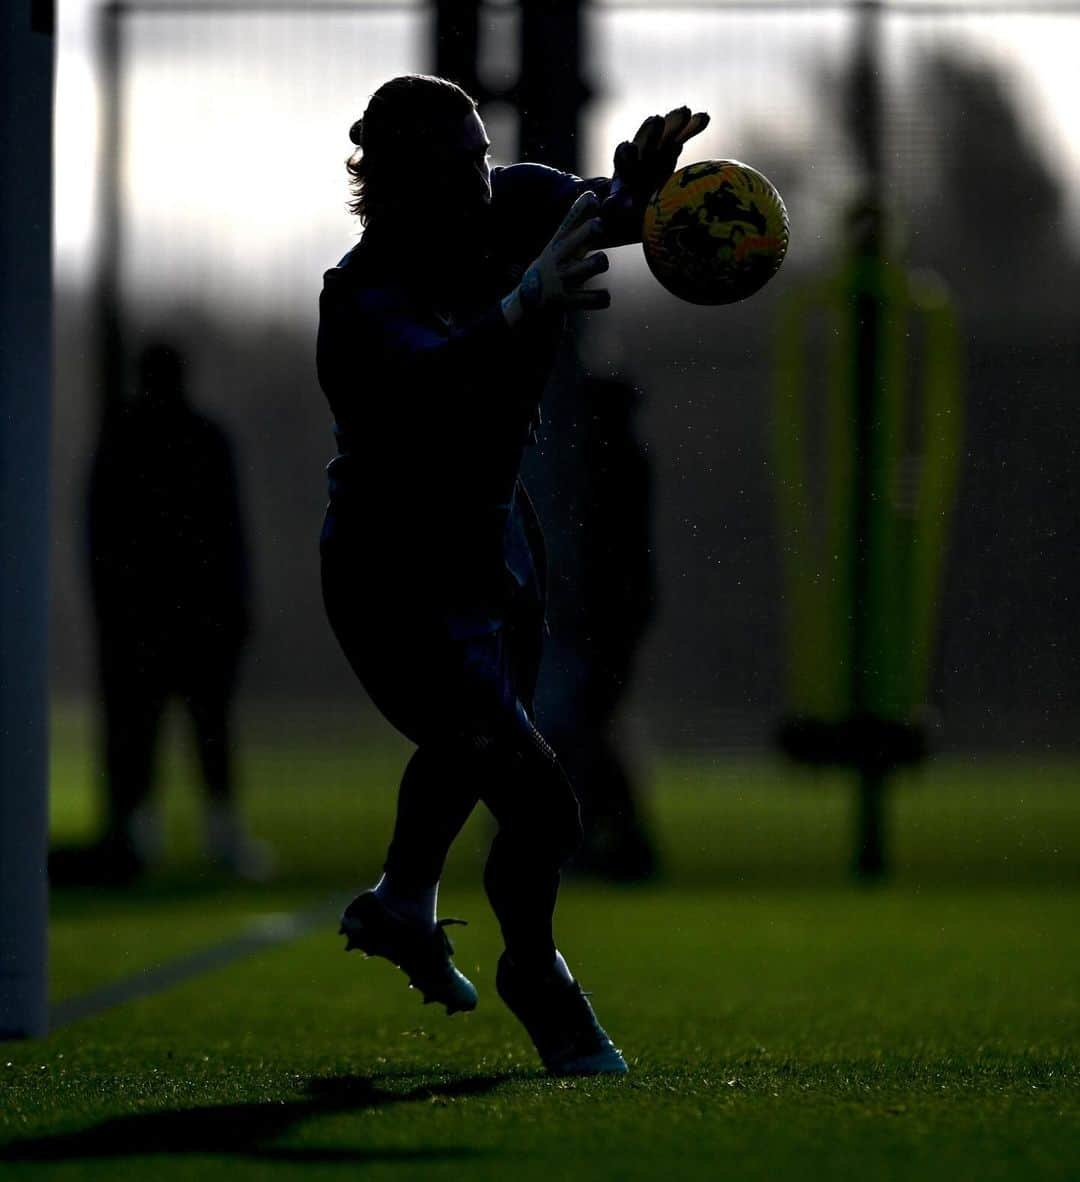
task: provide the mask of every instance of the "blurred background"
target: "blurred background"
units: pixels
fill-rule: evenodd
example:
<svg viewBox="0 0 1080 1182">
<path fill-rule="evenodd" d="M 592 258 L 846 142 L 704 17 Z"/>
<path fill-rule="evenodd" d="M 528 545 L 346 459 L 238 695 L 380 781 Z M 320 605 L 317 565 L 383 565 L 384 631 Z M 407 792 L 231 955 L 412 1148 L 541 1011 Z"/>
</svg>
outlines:
<svg viewBox="0 0 1080 1182">
<path fill-rule="evenodd" d="M 90 832 L 102 773 L 96 738 L 99 697 L 88 574 L 85 501 L 104 406 L 132 389 L 141 350 L 163 340 L 183 355 L 190 401 L 221 425 L 232 444 L 251 553 L 254 623 L 238 689 L 240 777 L 252 801 L 269 775 L 266 742 L 396 743 L 354 679 L 326 626 L 318 584 L 317 541 L 332 443 L 329 413 L 314 374 L 314 340 L 321 279 L 361 232 L 345 211 L 348 130 L 380 83 L 401 72 L 452 72 L 481 100 L 497 164 L 534 158 L 588 175 L 610 174 L 612 150 L 648 115 L 685 103 L 713 117 L 681 162 L 720 156 L 751 162 L 780 188 L 791 216 L 791 250 L 777 279 L 744 305 L 695 308 L 659 288 L 636 246 L 612 252 L 612 310 L 578 325 L 581 372 L 623 383 L 635 455 L 644 459 L 649 489 L 637 542 L 646 599 L 614 729 L 640 780 L 691 781 L 679 760 L 692 754 L 702 782 L 755 783 L 783 719 L 799 714 L 799 647 L 814 640 L 792 628 L 789 604 L 800 595 L 785 501 L 796 481 L 783 440 L 784 400 L 798 398 L 807 424 L 828 417 L 830 318 L 844 298 L 824 293 L 858 246 L 852 210 L 875 209 L 875 257 L 948 310 L 947 344 L 925 322 L 897 330 L 911 351 L 902 393 L 928 422 L 934 348 L 947 357 L 951 434 L 934 495 L 910 511 L 938 522 L 925 616 L 926 678 L 900 718 L 963 773 L 963 802 L 1024 754 L 1060 786 L 1075 749 L 1080 680 L 1073 628 L 1080 493 L 1073 475 L 1080 285 L 1080 93 L 1074 58 L 1080 8 L 1035 3 L 857 4 L 603 2 L 563 5 L 391 3 L 278 3 L 61 0 L 59 7 L 55 179 L 56 355 L 54 442 L 52 662 L 58 738 L 54 801 L 57 832 L 69 837 Z M 592 418 L 553 395 L 548 433 L 531 464 L 560 579 L 555 595 L 569 621 L 583 576 L 572 529 Z M 842 460 L 810 428 L 796 442 L 807 487 L 826 484 Z M 568 622 L 545 670 L 553 701 L 572 677 L 574 627 Z M 529 38 L 528 20 L 572 20 L 571 40 Z M 822 813 L 796 788 L 775 827 Z M 895 480 L 919 483 L 919 447 L 899 447 Z M 547 126 L 538 108 L 545 83 L 570 105 Z M 828 510 L 808 493 L 816 534 L 829 538 Z"/>
<path fill-rule="evenodd" d="M 626 1 L 57 0 L 54 167 L 55 351 L 52 448 L 49 1038 L 5 1046 L 0 1161 L 82 1177 L 205 1176 L 295 1178 L 305 1164 L 399 1177 L 545 1178 L 712 1177 L 722 1159 L 744 1178 L 1073 1178 L 1079 1154 L 1080 774 L 1075 613 L 1080 262 L 1080 4 L 1014 0 L 631 2 Z M 423 1011 L 391 965 L 341 956 L 335 916 L 380 870 L 409 746 L 374 710 L 332 639 L 320 597 L 317 543 L 334 440 L 313 360 L 321 278 L 359 238 L 346 209 L 348 130 L 382 82 L 409 71 L 447 73 L 478 98 L 498 163 L 529 159 L 596 176 L 646 116 L 686 104 L 713 117 L 682 160 L 743 159 L 776 183 L 790 213 L 790 252 L 775 278 L 743 304 L 693 307 L 660 287 L 636 245 L 611 251 L 612 309 L 570 325 L 526 474 L 552 551 L 551 638 L 541 675 L 538 716 L 581 792 L 590 839 L 559 894 L 558 941 L 634 1070 L 631 1089 L 538 1078 L 531 1047 L 491 988 L 501 938 L 481 888 L 492 822 L 478 809 L 456 843 L 440 888 L 440 909 L 468 919 L 456 955 L 486 999 L 466 1023 Z M 22 934 L 38 1012 L 40 865 L 34 843 L 37 692 L 29 659 L 0 688 L 6 784 L 1 877 L 15 899 L 2 935 Z M 10 5 L 13 158 L 28 184 L 4 221 L 38 249 L 47 109 L 50 4 Z M 33 618 L 38 438 L 27 397 L 5 402 L 6 537 L 30 565 L 9 564 L 5 618 Z M 8 283 L 4 322 L 45 325 L 41 293 Z M 24 395 L 45 382 L 37 361 L 18 378 Z"/>
</svg>

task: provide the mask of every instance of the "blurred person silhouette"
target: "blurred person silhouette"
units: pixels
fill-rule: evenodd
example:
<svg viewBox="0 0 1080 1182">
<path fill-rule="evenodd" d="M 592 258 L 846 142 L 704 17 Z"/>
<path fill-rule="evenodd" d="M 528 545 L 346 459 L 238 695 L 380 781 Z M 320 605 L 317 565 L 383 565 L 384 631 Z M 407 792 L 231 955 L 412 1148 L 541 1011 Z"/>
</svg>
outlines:
<svg viewBox="0 0 1080 1182">
<path fill-rule="evenodd" d="M 395 825 L 381 880 L 350 903 L 341 919 L 348 946 L 391 959 L 425 997 L 452 1012 L 476 1007 L 476 989 L 455 967 L 436 901 L 447 850 L 480 799 L 499 823 L 483 877 L 505 943 L 496 972 L 496 991 L 527 1030 L 548 1070 L 558 1075 L 626 1071 L 626 1066 L 555 944 L 552 925 L 561 869 L 580 841 L 579 808 L 571 783 L 535 721 L 533 700 L 544 632 L 546 557 L 539 523 L 520 477 L 521 460 L 540 427 L 540 404 L 569 309 L 605 309 L 609 293 L 582 286 L 609 266 L 601 247 L 639 241 L 645 201 L 674 168 L 683 144 L 708 123 L 685 108 L 652 118 L 616 150 L 614 176 L 583 179 L 534 163 L 491 168 L 488 136 L 471 97 L 447 80 L 416 75 L 395 78 L 380 88 L 351 130 L 352 210 L 366 227 L 360 241 L 324 278 L 317 350 L 319 380 L 330 404 L 339 453 L 328 466 L 329 502 L 321 537 L 322 582 L 327 616 L 350 664 L 384 717 L 416 745 L 402 778 Z"/>
<path fill-rule="evenodd" d="M 640 397 L 633 384 L 622 378 L 588 375 L 583 384 L 585 488 L 581 510 L 581 636 L 577 639 L 584 659 L 579 701 L 548 736 L 569 770 L 581 803 L 584 838 L 573 864 L 577 870 L 616 881 L 645 881 L 658 871 L 657 853 L 644 815 L 631 762 L 617 732 L 618 714 L 631 683 L 637 653 L 655 614 L 657 586 L 651 543 L 651 477 L 648 459 L 635 431 L 634 416 Z"/>
<path fill-rule="evenodd" d="M 160 817 L 152 793 L 160 725 L 169 700 L 178 696 L 191 718 L 205 793 L 204 814 L 206 849 L 211 862 L 228 873 L 258 880 L 270 871 L 271 854 L 267 846 L 248 835 L 235 796 L 231 719 L 240 661 L 249 634 L 251 593 L 248 549 L 232 448 L 222 428 L 190 406 L 186 391 L 184 358 L 173 346 L 161 342 L 148 345 L 138 359 L 136 397 L 113 402 L 106 411 L 90 474 L 87 510 L 90 575 L 102 696 L 106 816 L 105 833 L 91 846 L 55 850 L 49 860 L 53 882 L 122 885 L 137 878 L 158 856 L 161 845 Z"/>
</svg>

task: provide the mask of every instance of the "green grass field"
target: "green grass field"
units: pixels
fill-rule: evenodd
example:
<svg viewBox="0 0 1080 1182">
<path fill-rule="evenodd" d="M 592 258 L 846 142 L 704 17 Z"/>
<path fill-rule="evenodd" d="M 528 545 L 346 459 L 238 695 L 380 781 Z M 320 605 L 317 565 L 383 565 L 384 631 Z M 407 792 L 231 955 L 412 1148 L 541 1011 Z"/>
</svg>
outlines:
<svg viewBox="0 0 1080 1182">
<path fill-rule="evenodd" d="M 52 906 L 52 996 L 59 1001 L 237 936 L 258 917 L 325 905 L 327 921 L 306 935 L 57 1030 L 47 1041 L 0 1047 L 0 1178 L 188 1178 L 543 1179 L 1039 1179 L 1080 1177 L 1080 763 L 946 760 L 898 783 L 893 804 L 895 875 L 883 889 L 856 888 L 847 878 L 850 794 L 842 776 L 807 777 L 768 759 L 733 761 L 674 755 L 653 759 L 651 804 L 668 871 L 660 885 L 623 890 L 571 880 L 560 903 L 559 941 L 633 1069 L 627 1079 L 559 1081 L 543 1077 L 524 1036 L 493 994 L 497 931 L 477 884 L 488 828 L 480 817 L 463 834 L 444 883 L 442 910 L 471 920 L 458 936 L 459 962 L 482 990 L 478 1011 L 451 1019 L 422 1006 L 389 964 L 342 955 L 333 910 L 377 872 L 404 750 L 382 735 L 378 743 L 317 742 L 284 726 L 245 747 L 242 772 L 253 826 L 276 845 L 282 868 L 273 886 L 240 887 L 206 873 L 196 856 L 196 801 L 186 756 L 169 758 L 165 771 L 171 853 L 165 867 L 134 893 L 56 893 Z M 55 732 L 54 832 L 65 839 L 90 832 L 93 768 L 81 720 L 64 714 Z"/>
</svg>

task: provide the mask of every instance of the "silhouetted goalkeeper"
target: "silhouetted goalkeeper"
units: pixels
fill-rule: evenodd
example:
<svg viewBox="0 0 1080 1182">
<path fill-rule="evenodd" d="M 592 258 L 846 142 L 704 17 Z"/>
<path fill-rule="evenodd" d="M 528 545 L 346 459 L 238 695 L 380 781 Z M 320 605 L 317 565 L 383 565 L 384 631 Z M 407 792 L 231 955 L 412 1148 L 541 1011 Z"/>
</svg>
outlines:
<svg viewBox="0 0 1080 1182">
<path fill-rule="evenodd" d="M 451 963 L 452 949 L 436 916 L 437 888 L 449 847 L 480 799 L 499 822 L 483 878 L 506 943 L 495 980 L 499 994 L 526 1027 L 549 1071 L 565 1074 L 626 1071 L 624 1059 L 601 1028 L 553 940 L 552 924 L 561 868 L 581 839 L 577 800 L 554 754 L 534 725 L 532 703 L 544 632 L 545 562 L 541 530 L 519 475 L 524 449 L 536 438 L 540 403 L 568 308 L 606 309 L 609 293 L 583 286 L 609 267 L 601 247 L 638 241 L 645 201 L 674 168 L 683 143 L 704 128 L 709 117 L 682 109 L 646 120 L 635 138 L 616 150 L 614 178 L 583 179 L 536 164 L 489 168 L 489 141 L 473 100 L 456 85 L 438 78 L 406 75 L 382 85 L 349 135 L 359 149 L 348 162 L 353 195 L 350 207 L 366 227 L 359 243 L 324 277 L 318 344 L 318 376 L 333 411 L 339 454 L 328 467 L 330 499 L 321 539 L 323 593 L 331 626 L 357 675 L 386 719 L 417 745 L 402 778 L 395 827 L 381 880 L 350 903 L 341 920 L 349 945 L 391 959 L 426 997 L 452 1011 L 474 1009 L 477 991 Z"/>
</svg>

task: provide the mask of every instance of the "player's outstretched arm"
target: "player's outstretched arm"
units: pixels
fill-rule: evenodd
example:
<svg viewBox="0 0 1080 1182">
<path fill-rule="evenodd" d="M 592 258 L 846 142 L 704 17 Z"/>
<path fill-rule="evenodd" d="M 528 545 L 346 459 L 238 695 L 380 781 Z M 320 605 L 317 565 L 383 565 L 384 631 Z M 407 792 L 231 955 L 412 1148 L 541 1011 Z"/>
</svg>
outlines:
<svg viewBox="0 0 1080 1182">
<path fill-rule="evenodd" d="M 584 192 L 574 202 L 559 228 L 541 253 L 526 270 L 519 284 L 502 301 L 502 312 L 511 326 L 542 310 L 555 307 L 599 310 L 610 306 L 610 293 L 605 289 L 586 289 L 583 285 L 593 277 L 608 270 L 609 263 L 606 255 L 596 249 L 603 235 L 603 225 L 599 216 L 600 203 L 594 192 Z"/>
<path fill-rule="evenodd" d="M 425 404 L 425 414 L 462 414 L 461 402 L 441 398 L 444 391 L 468 387 L 473 395 L 471 406 L 482 412 L 488 395 L 502 406 L 507 398 L 503 364 L 522 364 L 521 342 L 512 327 L 556 308 L 606 308 L 611 301 L 607 290 L 583 289 L 587 280 L 609 268 L 606 255 L 592 251 L 600 235 L 599 200 L 592 192 L 580 195 L 553 236 L 510 294 L 473 320 L 444 335 L 419 316 L 405 293 L 390 287 L 355 287 L 341 268 L 328 272 L 321 299 L 317 360 L 320 382 L 331 398 L 344 403 L 357 397 L 355 357 L 365 357 L 366 371 L 381 370 L 387 383 L 401 389 L 430 391 L 431 401 Z M 528 381 L 519 388 L 525 414 L 535 409 L 536 392 Z"/>
<path fill-rule="evenodd" d="M 427 389 L 432 395 L 424 413 L 460 414 L 460 403 L 439 401 L 443 391 L 468 387 L 474 394 L 472 405 L 482 411 L 488 395 L 501 406 L 507 398 L 503 364 L 521 364 L 520 343 L 513 327 L 556 307 L 603 309 L 611 303 L 607 290 L 583 288 L 588 279 L 609 269 L 606 255 L 595 250 L 602 232 L 597 195 L 590 192 L 579 195 L 550 241 L 509 295 L 475 319 L 444 334 L 417 316 L 411 301 L 397 288 L 356 286 L 342 267 L 328 271 L 320 303 L 317 363 L 320 382 L 331 399 L 346 404 L 358 396 L 355 358 L 363 356 L 367 373 L 381 370 L 387 383 L 402 389 Z M 537 397 L 531 383 L 523 383 L 520 390 L 524 414 L 531 413 Z"/>
<path fill-rule="evenodd" d="M 689 107 L 684 106 L 668 112 L 666 116 L 653 115 L 644 120 L 633 139 L 619 144 L 614 153 L 614 171 L 609 195 L 601 210 L 604 231 L 601 246 L 615 246 L 640 241 L 645 208 L 651 196 L 674 172 L 684 144 L 705 130 L 711 120 L 706 112 L 691 113 Z"/>
</svg>

